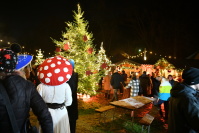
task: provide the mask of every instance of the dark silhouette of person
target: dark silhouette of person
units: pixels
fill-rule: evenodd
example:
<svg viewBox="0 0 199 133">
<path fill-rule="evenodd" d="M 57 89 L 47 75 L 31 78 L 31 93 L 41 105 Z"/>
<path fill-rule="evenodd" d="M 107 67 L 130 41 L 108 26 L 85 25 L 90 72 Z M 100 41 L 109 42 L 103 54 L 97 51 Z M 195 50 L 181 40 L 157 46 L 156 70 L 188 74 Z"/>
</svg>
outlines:
<svg viewBox="0 0 199 133">
<path fill-rule="evenodd" d="M 24 125 L 29 117 L 29 113 L 30 109 L 31 109 L 38 119 L 41 126 L 42 130 L 43 133 L 53 133 L 53 123 L 51 115 L 45 102 L 39 94 L 36 89 L 34 84 L 31 82 L 25 79 L 14 69 L 16 69 L 17 61 L 19 65 L 17 54 L 21 51 L 21 47 L 17 44 L 12 44 L 10 48 L 2 49 L 0 51 L 0 83 L 4 86 L 14 112 L 14 115 L 16 119 L 16 123 L 20 133 L 24 133 L 25 128 Z M 3 99 L 2 93 L 0 93 L 0 132 L 3 133 L 13 133 L 12 128 L 9 117 L 6 107 L 5 102 Z"/>
<path fill-rule="evenodd" d="M 118 89 L 119 91 L 122 87 L 122 85 L 125 86 L 125 84 L 122 76 L 120 76 L 122 75 L 118 73 L 118 70 L 115 70 L 115 71 L 111 77 L 111 81 L 110 81 L 112 86 L 114 90 L 113 98 L 110 100 L 112 101 L 116 100 L 117 102 L 118 98 Z"/>
<path fill-rule="evenodd" d="M 73 67 L 73 71 L 72 75 L 70 79 L 67 83 L 68 83 L 71 89 L 72 93 L 72 102 L 71 106 L 68 106 L 67 108 L 69 117 L 70 129 L 71 133 L 75 133 L 76 131 L 76 121 L 78 118 L 78 103 L 77 96 L 78 80 L 78 73 L 74 71 L 74 60 L 71 59 L 69 60 Z"/>
</svg>

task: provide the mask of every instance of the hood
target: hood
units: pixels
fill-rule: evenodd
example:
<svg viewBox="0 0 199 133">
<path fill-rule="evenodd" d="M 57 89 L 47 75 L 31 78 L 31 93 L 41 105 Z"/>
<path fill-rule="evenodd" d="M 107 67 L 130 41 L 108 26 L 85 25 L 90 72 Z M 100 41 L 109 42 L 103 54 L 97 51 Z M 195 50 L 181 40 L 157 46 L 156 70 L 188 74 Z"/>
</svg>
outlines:
<svg viewBox="0 0 199 133">
<path fill-rule="evenodd" d="M 194 95 L 196 94 L 196 90 L 192 88 L 185 84 L 179 83 L 177 84 L 172 88 L 170 92 L 171 96 L 172 97 L 176 97 L 185 95 L 189 94 L 193 94 L 191 95 L 195 94 Z"/>
</svg>

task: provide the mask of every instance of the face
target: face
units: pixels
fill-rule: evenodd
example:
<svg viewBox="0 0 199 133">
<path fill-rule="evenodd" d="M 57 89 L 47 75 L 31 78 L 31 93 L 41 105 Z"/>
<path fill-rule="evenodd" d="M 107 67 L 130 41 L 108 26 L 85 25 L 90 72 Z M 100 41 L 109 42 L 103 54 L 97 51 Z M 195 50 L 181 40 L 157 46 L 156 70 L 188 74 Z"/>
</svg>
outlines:
<svg viewBox="0 0 199 133">
<path fill-rule="evenodd" d="M 168 79 L 171 80 L 174 78 L 171 76 L 169 76 Z"/>
</svg>

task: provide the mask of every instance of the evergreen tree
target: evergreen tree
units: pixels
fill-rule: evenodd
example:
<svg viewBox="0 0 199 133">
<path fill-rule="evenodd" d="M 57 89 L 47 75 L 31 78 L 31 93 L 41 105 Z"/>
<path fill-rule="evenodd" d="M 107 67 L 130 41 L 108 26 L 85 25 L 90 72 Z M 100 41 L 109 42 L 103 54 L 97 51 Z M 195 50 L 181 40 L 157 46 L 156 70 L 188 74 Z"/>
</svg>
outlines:
<svg viewBox="0 0 199 133">
<path fill-rule="evenodd" d="M 41 64 L 41 62 L 42 64 L 45 59 L 43 59 L 43 54 L 41 50 L 42 49 L 39 49 L 37 55 L 36 54 L 35 64 L 36 66 Z"/>
<path fill-rule="evenodd" d="M 99 70 L 103 71 L 105 71 L 101 73 L 107 74 L 109 70 L 110 72 L 111 68 L 110 68 L 112 65 L 111 60 L 108 59 L 105 53 L 105 49 L 103 47 L 103 43 L 102 41 L 99 52 L 98 53 L 98 63 L 102 65 L 100 67 L 101 69 Z"/>
<path fill-rule="evenodd" d="M 74 21 L 72 22 L 66 22 L 67 25 L 66 30 L 62 35 L 61 41 L 53 40 L 57 47 L 55 53 L 56 55 L 60 55 L 67 58 L 68 59 L 73 59 L 75 62 L 75 71 L 79 74 L 78 91 L 80 93 L 92 95 L 95 95 L 98 88 L 98 83 L 102 75 L 103 75 L 101 70 L 100 72 L 100 68 L 101 64 L 99 64 L 96 54 L 95 46 L 93 44 L 93 34 L 88 32 L 87 33 L 88 27 L 88 23 L 83 17 L 84 12 L 82 12 L 80 7 L 78 4 L 78 9 L 76 13 L 74 10 Z"/>
</svg>

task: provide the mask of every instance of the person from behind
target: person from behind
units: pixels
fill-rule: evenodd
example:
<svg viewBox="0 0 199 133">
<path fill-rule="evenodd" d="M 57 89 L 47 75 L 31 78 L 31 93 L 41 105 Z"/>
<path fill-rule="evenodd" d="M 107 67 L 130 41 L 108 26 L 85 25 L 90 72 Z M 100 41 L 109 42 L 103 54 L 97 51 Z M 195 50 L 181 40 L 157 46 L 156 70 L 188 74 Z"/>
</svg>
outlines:
<svg viewBox="0 0 199 133">
<path fill-rule="evenodd" d="M 111 74 L 109 71 L 108 74 L 106 74 L 103 80 L 104 82 L 105 98 L 110 99 L 110 92 L 112 88 L 110 81 L 111 79 Z"/>
<path fill-rule="evenodd" d="M 181 83 L 176 84 L 171 90 L 171 94 L 169 106 L 169 110 L 168 129 L 168 133 L 198 133 L 199 131 L 199 125 L 198 127 L 199 119 L 199 73 L 199 69 L 197 68 L 192 67 L 185 69 L 182 74 L 183 82 Z"/>
<path fill-rule="evenodd" d="M 140 82 L 138 76 L 137 77 L 135 73 L 134 73 L 132 78 L 126 87 L 128 90 L 128 88 L 131 89 L 130 94 L 131 97 L 138 96 L 139 91 L 140 89 L 139 90 L 140 84 Z"/>
<path fill-rule="evenodd" d="M 66 107 L 71 105 L 72 103 L 72 94 L 71 89 L 68 83 L 65 83 L 71 78 L 72 72 L 72 66 L 70 62 L 66 59 L 63 57 L 59 56 L 55 56 L 47 59 L 39 66 L 38 71 L 38 77 L 41 82 L 37 87 L 37 89 L 39 93 L 42 97 L 47 105 L 51 114 L 53 121 L 53 123 L 54 133 L 70 133 L 70 127 L 68 115 L 68 111 L 67 111 Z"/>
<path fill-rule="evenodd" d="M 158 101 L 158 105 L 160 109 L 159 112 L 161 117 L 162 117 L 166 120 L 168 120 L 168 113 L 169 105 L 170 91 L 172 87 L 168 80 L 169 79 L 163 78 L 161 79 L 161 83 L 159 87 L 159 92 L 158 99 L 159 99 Z M 161 105 L 164 104 L 164 111 L 161 109 Z M 164 113 L 165 111 L 165 115 L 163 115 L 163 111 Z"/>
<path fill-rule="evenodd" d="M 34 57 L 30 55 L 26 55 L 24 54 L 22 55 L 18 55 L 18 62 L 16 66 L 16 71 L 19 72 L 20 75 L 27 80 L 28 79 L 29 79 L 31 71 L 32 71 L 31 62 L 33 58 Z"/>
<path fill-rule="evenodd" d="M 21 133 L 25 133 L 25 126 L 26 122 L 29 117 L 29 113 L 30 109 L 31 108 L 33 112 L 37 117 L 41 125 L 42 132 L 45 133 L 53 133 L 53 127 L 52 118 L 49 111 L 48 112 L 48 108 L 42 98 L 36 90 L 34 84 L 20 76 L 15 70 L 16 66 L 18 60 L 17 55 L 21 50 L 21 47 L 17 44 L 12 44 L 10 48 L 2 49 L 1 48 L 0 55 L 0 82 L 5 88 L 9 98 L 11 105 L 13 109 L 15 118 L 17 123 L 17 126 Z M 2 99 L 1 92 L 0 94 L 0 131 L 3 133 L 11 133 L 13 132 L 6 106 Z"/>
<path fill-rule="evenodd" d="M 67 82 L 69 85 L 71 89 L 72 95 L 72 104 L 69 106 L 67 108 L 69 118 L 70 128 L 70 132 L 72 133 L 76 133 L 76 122 L 78 118 L 78 102 L 77 97 L 78 81 L 78 74 L 79 73 L 75 72 L 74 67 L 75 67 L 75 63 L 73 59 L 71 59 L 69 60 L 72 65 L 73 69 L 72 75 L 71 78 Z"/>
<path fill-rule="evenodd" d="M 139 77 L 140 81 L 140 90 L 142 91 L 139 91 L 143 93 L 141 94 L 144 96 L 151 96 L 152 82 L 150 78 L 146 73 L 146 71 L 144 71 L 142 75 Z"/>
<path fill-rule="evenodd" d="M 120 90 L 124 85 L 125 87 L 125 84 L 122 76 L 121 75 L 120 73 L 119 75 L 117 68 L 112 75 L 111 77 L 111 81 L 110 82 L 112 86 L 114 91 L 113 96 L 111 100 L 112 101 L 116 100 L 117 102 L 118 98 L 118 91 L 120 91 Z"/>
</svg>

